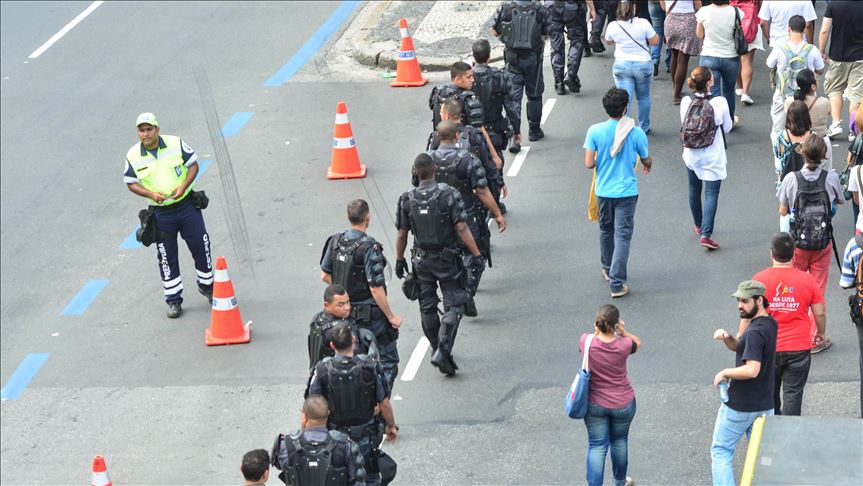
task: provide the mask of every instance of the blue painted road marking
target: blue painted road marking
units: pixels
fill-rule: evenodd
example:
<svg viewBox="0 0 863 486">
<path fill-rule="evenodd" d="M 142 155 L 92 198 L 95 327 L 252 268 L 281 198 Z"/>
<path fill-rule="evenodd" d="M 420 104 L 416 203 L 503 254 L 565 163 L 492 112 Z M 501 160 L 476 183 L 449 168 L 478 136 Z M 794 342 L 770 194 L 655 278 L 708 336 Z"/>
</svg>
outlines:
<svg viewBox="0 0 863 486">
<path fill-rule="evenodd" d="M 231 137 L 236 135 L 251 118 L 254 113 L 252 112 L 237 112 L 226 122 L 222 129 L 222 133 L 224 137 Z"/>
<path fill-rule="evenodd" d="M 49 353 L 29 353 L 16 369 L 5 386 L 0 391 L 0 399 L 7 400 L 13 400 L 19 398 L 27 386 L 49 357 Z"/>
<path fill-rule="evenodd" d="M 282 85 L 295 75 L 314 55 L 338 29 L 341 25 L 350 15 L 355 9 L 360 2 L 358 1 L 343 1 L 339 6 L 308 40 L 284 66 L 277 71 L 274 75 L 264 82 L 264 87 L 277 87 Z"/>
<path fill-rule="evenodd" d="M 63 310 L 60 315 L 79 315 L 83 314 L 96 297 L 108 284 L 109 280 L 105 279 L 89 280 Z"/>
<path fill-rule="evenodd" d="M 139 249 L 144 247 L 136 240 L 136 234 L 138 227 L 135 227 L 131 232 L 122 242 L 119 248 L 122 249 Z M 196 177 L 195 181 L 197 183 L 210 166 L 212 162 L 209 158 L 198 162 L 199 167 L 199 171 Z"/>
</svg>

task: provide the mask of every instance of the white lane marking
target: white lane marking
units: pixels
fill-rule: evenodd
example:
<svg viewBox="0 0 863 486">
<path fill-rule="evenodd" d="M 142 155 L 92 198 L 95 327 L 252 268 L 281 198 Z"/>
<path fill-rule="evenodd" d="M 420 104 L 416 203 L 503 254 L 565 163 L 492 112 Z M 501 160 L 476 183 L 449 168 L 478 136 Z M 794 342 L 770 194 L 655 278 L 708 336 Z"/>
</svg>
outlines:
<svg viewBox="0 0 863 486">
<path fill-rule="evenodd" d="M 520 151 L 516 156 L 508 171 L 506 175 L 508 177 L 515 177 L 520 170 L 531 147 L 523 146 Z"/>
<path fill-rule="evenodd" d="M 31 59 L 36 59 L 73 28 L 97 8 L 102 5 L 105 1 L 95 1 L 87 7 L 87 8 L 61 29 L 31 54 L 27 57 Z"/>
<path fill-rule="evenodd" d="M 547 119 L 554 107 L 556 102 L 556 98 L 550 98 L 546 100 L 543 106 L 541 118 L 540 125 L 544 125 L 546 123 Z"/>
<path fill-rule="evenodd" d="M 402 381 L 408 382 L 414 379 L 430 345 L 428 339 L 423 335 L 418 342 L 413 352 L 412 353 L 405 370 L 401 377 Z"/>
</svg>

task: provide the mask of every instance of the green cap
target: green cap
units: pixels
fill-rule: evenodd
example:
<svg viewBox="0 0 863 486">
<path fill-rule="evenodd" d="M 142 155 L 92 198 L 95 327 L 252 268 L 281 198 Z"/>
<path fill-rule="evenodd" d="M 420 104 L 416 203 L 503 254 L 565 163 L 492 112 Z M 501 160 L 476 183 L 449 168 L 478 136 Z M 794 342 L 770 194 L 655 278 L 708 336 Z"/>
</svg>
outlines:
<svg viewBox="0 0 863 486">
<path fill-rule="evenodd" d="M 766 292 L 766 288 L 764 284 L 758 281 L 752 280 L 746 280 L 739 284 L 736 292 L 731 296 L 740 299 L 750 299 L 758 295 L 764 296 Z"/>
</svg>

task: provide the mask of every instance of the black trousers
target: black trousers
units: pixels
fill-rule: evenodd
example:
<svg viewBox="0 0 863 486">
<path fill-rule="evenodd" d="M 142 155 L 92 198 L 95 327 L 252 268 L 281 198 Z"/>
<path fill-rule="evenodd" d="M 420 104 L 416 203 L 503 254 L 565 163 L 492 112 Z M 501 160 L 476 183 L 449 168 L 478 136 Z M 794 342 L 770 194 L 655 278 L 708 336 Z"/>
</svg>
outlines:
<svg viewBox="0 0 863 486">
<path fill-rule="evenodd" d="M 511 96 L 520 108 L 523 95 L 527 95 L 527 116 L 530 129 L 539 129 L 542 113 L 542 95 L 544 91 L 544 82 L 542 70 L 542 54 L 535 51 L 520 56 L 510 50 L 505 54 L 507 68 L 511 83 Z M 520 133 L 522 128 L 514 126 L 515 132 Z"/>
<path fill-rule="evenodd" d="M 568 64 L 568 75 L 572 77 L 577 76 L 587 40 L 587 22 L 586 18 L 587 10 L 585 4 L 580 3 L 576 4 L 567 3 L 550 7 L 549 37 L 551 50 L 551 64 L 554 75 L 556 81 L 562 81 L 564 74 L 564 69 Z M 568 54 L 566 54 L 564 34 L 570 43 Z"/>
<path fill-rule="evenodd" d="M 412 266 L 418 282 L 420 291 L 419 301 L 422 326 L 424 334 L 429 341 L 433 349 L 440 347 L 447 354 L 451 353 L 461 318 L 464 312 L 464 307 L 468 300 L 469 294 L 466 288 L 466 280 L 462 266 L 460 253 L 455 249 L 455 256 L 451 259 L 446 259 L 439 254 L 423 257 L 413 256 L 412 261 Z M 439 301 L 437 293 L 439 287 L 443 298 L 444 310 L 442 317 L 438 315 L 438 306 Z"/>
<path fill-rule="evenodd" d="M 807 381 L 811 363 L 811 355 L 809 350 L 801 351 L 776 352 L 775 361 L 774 414 L 779 415 L 800 416 L 802 407 L 803 391 Z"/>
</svg>

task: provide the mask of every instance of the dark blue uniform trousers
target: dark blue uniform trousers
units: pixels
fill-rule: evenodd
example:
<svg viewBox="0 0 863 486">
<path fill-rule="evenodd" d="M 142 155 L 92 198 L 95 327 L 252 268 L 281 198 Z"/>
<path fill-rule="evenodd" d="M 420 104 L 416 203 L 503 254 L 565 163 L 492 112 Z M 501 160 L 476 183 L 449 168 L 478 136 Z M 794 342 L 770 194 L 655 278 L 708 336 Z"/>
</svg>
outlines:
<svg viewBox="0 0 863 486">
<path fill-rule="evenodd" d="M 187 200 L 165 207 L 156 207 L 154 216 L 158 231 L 156 243 L 157 257 L 166 303 L 182 303 L 183 288 L 179 265 L 177 236 L 178 232 L 186 242 L 195 262 L 198 286 L 203 291 L 211 291 L 213 283 L 213 271 L 209 237 L 207 233 L 201 211 L 190 202 L 187 195 Z"/>
</svg>

